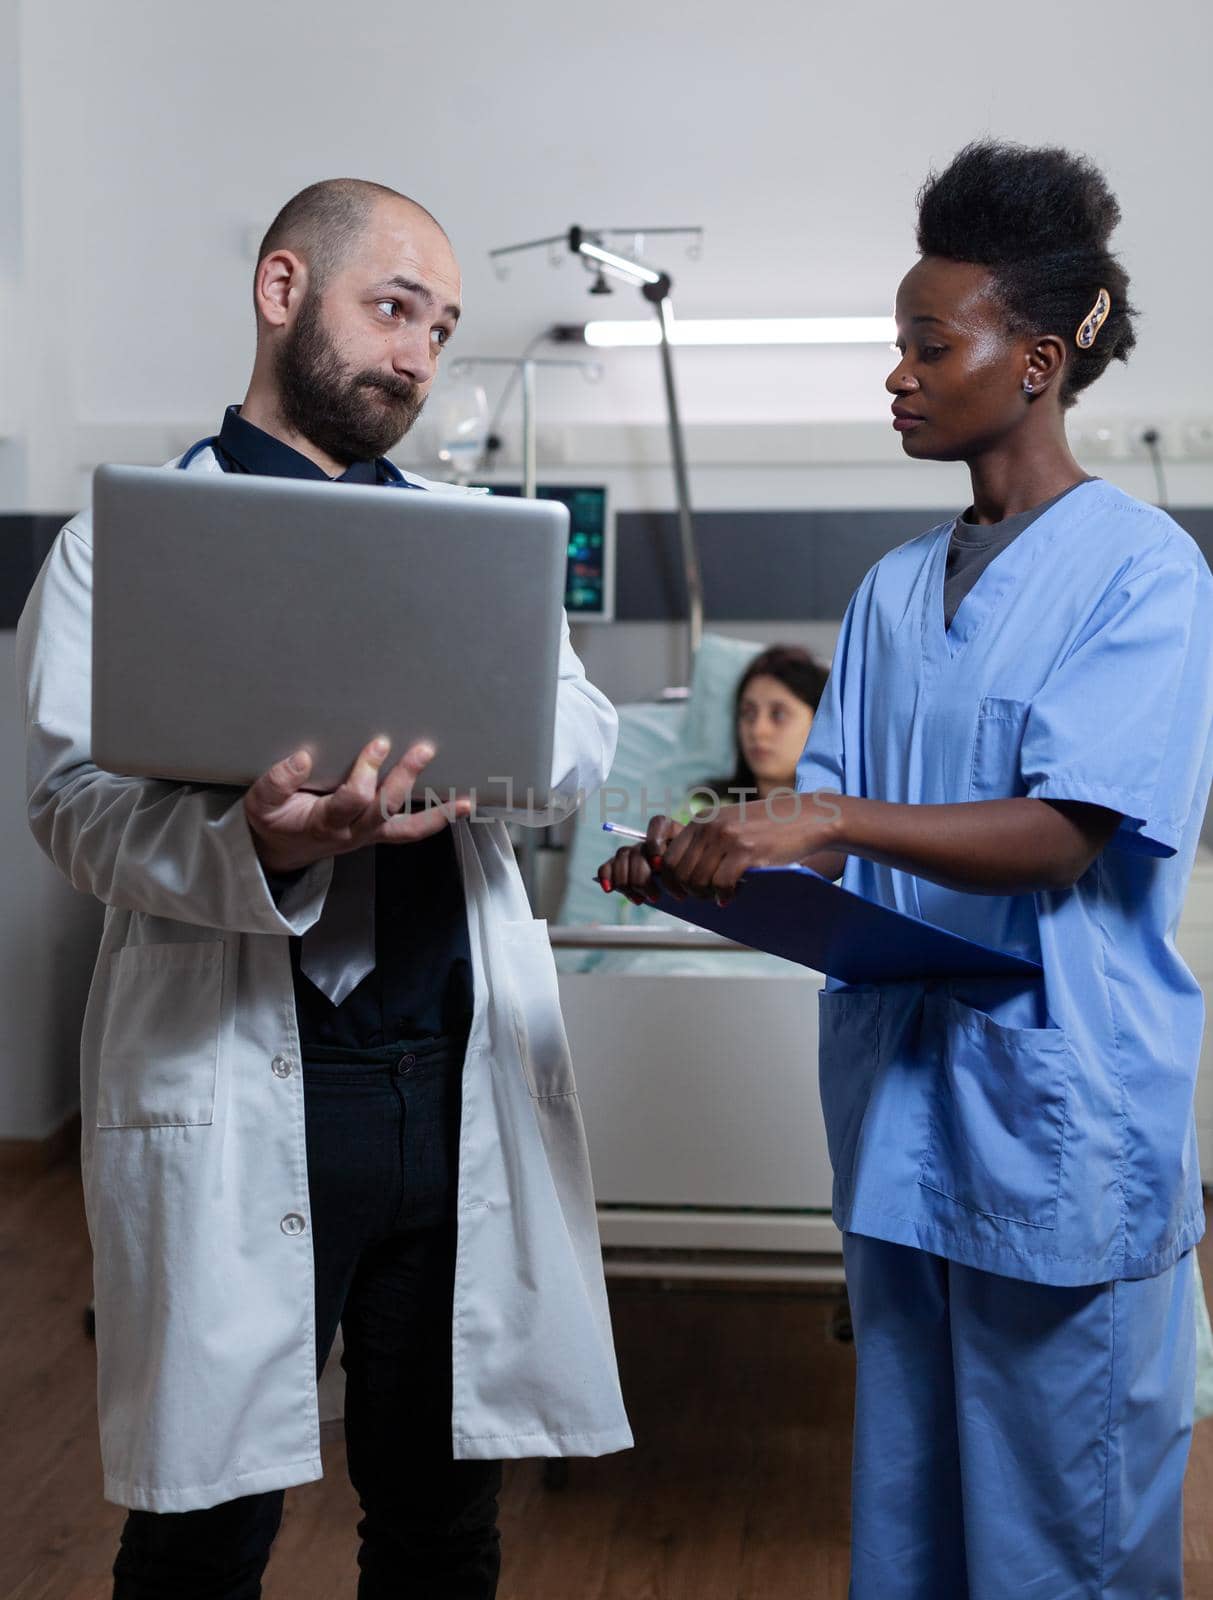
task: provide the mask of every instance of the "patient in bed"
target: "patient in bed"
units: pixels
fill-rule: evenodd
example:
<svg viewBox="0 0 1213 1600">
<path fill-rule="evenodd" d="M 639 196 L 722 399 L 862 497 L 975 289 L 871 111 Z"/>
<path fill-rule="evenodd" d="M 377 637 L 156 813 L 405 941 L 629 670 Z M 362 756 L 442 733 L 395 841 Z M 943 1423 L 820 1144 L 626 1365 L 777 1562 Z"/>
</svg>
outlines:
<svg viewBox="0 0 1213 1600">
<path fill-rule="evenodd" d="M 795 790 L 795 772 L 828 676 L 828 670 L 801 647 L 776 643 L 755 656 L 741 675 L 735 691 L 733 713 L 735 744 L 733 771 L 728 777 L 710 779 L 692 789 L 674 817 L 684 822 L 724 805 L 762 801 L 779 789 Z"/>
<path fill-rule="evenodd" d="M 695 661 L 689 701 L 619 705 L 619 740 L 614 766 L 603 788 L 581 807 L 570 846 L 566 887 L 557 922 L 584 925 L 664 925 L 684 935 L 687 927 L 644 902 L 633 904 L 621 894 L 604 895 L 594 874 L 610 844 L 600 825 L 606 820 L 641 830 L 658 813 L 689 818 L 719 803 L 736 803 L 731 790 L 749 790 L 748 798 L 762 797 L 781 785 L 793 786 L 796 766 L 827 676 L 827 668 L 797 646 L 760 644 L 706 632 Z M 754 976 L 821 981 L 804 969 L 763 952 L 696 950 L 607 950 L 562 948 L 556 956 L 561 971 L 634 971 L 647 975 Z"/>
</svg>

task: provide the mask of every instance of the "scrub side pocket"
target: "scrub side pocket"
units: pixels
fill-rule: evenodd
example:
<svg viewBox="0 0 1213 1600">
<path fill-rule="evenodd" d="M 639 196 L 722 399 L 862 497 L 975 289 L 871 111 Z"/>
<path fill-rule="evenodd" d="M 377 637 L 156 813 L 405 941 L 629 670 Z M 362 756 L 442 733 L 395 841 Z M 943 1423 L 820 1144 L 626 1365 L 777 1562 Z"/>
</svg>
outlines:
<svg viewBox="0 0 1213 1600">
<path fill-rule="evenodd" d="M 111 956 L 109 988 L 100 1052 L 96 1126 L 106 1128 L 208 1125 L 213 1122 L 220 1033 L 224 945 L 219 941 L 128 946 Z"/>
<path fill-rule="evenodd" d="M 879 1063 L 879 1029 L 880 991 L 876 989 L 824 990 L 819 994 L 819 1085 L 830 1160 L 835 1176 L 836 1194 L 848 1192 L 865 1114 Z"/>
<path fill-rule="evenodd" d="M 571 1058 L 561 1012 L 558 981 L 546 923 L 542 919 L 504 923 L 502 930 L 502 944 L 510 980 L 512 1009 L 519 1051 L 530 1095 L 538 1100 L 576 1093 Z"/>
<path fill-rule="evenodd" d="M 1010 1028 L 952 998 L 935 995 L 929 1003 L 927 1021 L 939 1078 L 934 1093 L 930 1142 L 920 1172 L 920 1184 L 979 1214 L 1045 1229 L 1055 1227 L 1067 1125 L 1067 1106 L 1073 1056 L 1064 1034 L 1056 1028 Z"/>
</svg>

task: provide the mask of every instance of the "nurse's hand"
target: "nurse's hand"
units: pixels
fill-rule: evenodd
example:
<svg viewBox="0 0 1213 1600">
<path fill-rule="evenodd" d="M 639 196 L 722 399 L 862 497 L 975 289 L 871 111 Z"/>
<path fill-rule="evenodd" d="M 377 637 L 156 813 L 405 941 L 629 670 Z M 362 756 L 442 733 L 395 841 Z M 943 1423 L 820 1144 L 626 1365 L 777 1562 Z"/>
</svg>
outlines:
<svg viewBox="0 0 1213 1600">
<path fill-rule="evenodd" d="M 300 870 L 321 860 L 373 844 L 412 842 L 440 831 L 454 818 L 470 814 L 471 800 L 463 795 L 451 803 L 410 812 L 407 807 L 418 778 L 435 753 L 432 746 L 422 742 L 411 747 L 379 784 L 378 775 L 389 753 L 387 739 L 372 740 L 360 753 L 343 783 L 328 795 L 303 791 L 313 764 L 309 752 L 299 750 L 264 773 L 245 794 L 244 808 L 260 863 L 266 871 L 280 875 Z"/>
<path fill-rule="evenodd" d="M 672 892 L 716 899 L 723 905 L 738 891 L 741 876 L 752 867 L 794 864 L 838 848 L 836 830 L 840 810 L 826 795 L 800 794 L 785 790 L 765 801 L 721 808 L 715 813 L 692 821 L 665 850 L 661 873 L 663 885 Z"/>
<path fill-rule="evenodd" d="M 650 820 L 643 843 L 623 847 L 599 867 L 596 876 L 605 892 L 621 892 L 636 905 L 656 903 L 665 884 L 656 877 L 670 842 L 683 830 L 683 825 L 665 816 L 657 816 Z M 680 892 L 678 898 L 686 898 Z"/>
</svg>

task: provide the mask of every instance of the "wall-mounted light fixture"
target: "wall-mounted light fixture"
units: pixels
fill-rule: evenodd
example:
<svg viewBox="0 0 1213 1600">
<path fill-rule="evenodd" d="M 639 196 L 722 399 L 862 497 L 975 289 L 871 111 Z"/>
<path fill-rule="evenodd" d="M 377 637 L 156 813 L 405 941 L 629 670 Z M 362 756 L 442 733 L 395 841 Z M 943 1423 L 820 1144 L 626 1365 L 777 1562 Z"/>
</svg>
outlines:
<svg viewBox="0 0 1213 1600">
<path fill-rule="evenodd" d="M 677 319 L 670 315 L 669 342 L 680 347 L 879 344 L 890 345 L 897 339 L 894 320 L 889 316 L 780 318 Z M 653 320 L 597 320 L 579 324 L 558 324 L 552 331 L 552 338 L 559 342 L 574 342 L 602 348 L 651 347 L 661 343 L 661 330 Z"/>
</svg>

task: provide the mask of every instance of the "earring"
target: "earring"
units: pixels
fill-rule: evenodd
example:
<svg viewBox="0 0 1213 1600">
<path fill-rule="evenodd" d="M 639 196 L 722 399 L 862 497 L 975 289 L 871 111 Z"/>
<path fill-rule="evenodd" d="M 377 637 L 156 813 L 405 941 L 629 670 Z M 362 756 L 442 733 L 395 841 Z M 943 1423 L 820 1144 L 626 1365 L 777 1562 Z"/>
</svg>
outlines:
<svg viewBox="0 0 1213 1600">
<path fill-rule="evenodd" d="M 1034 392 L 1034 388 L 1030 380 L 1025 378 L 1022 385 L 1023 391 L 1026 395 L 1032 395 Z"/>
</svg>

